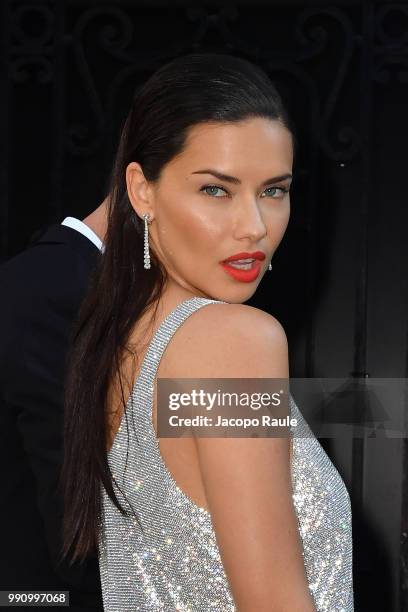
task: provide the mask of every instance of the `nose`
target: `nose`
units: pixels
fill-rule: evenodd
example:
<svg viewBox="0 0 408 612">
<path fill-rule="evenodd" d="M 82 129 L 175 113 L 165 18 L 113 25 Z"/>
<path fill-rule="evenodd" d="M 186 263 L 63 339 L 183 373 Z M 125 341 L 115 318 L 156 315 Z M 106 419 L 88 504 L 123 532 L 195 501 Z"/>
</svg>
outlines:
<svg viewBox="0 0 408 612">
<path fill-rule="evenodd" d="M 254 243 L 260 241 L 267 233 L 267 229 L 257 202 L 253 200 L 247 200 L 236 207 L 234 211 L 235 212 L 233 225 L 234 237 L 238 240 L 247 239 Z"/>
</svg>

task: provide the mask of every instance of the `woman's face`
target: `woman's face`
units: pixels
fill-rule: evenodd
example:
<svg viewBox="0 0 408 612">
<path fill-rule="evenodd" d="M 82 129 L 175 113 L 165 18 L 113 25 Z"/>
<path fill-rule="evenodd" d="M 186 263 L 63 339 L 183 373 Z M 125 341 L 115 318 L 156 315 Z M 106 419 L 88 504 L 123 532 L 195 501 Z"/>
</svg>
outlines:
<svg viewBox="0 0 408 612">
<path fill-rule="evenodd" d="M 166 268 L 171 282 L 197 295 L 235 303 L 245 302 L 254 294 L 286 230 L 290 213 L 290 188 L 293 158 L 292 138 L 290 132 L 279 121 L 260 118 L 253 118 L 234 124 L 207 123 L 195 126 L 190 130 L 185 151 L 165 165 L 158 183 L 148 184 L 143 211 L 140 201 L 136 204 L 139 215 L 149 212 L 153 221 L 149 228 L 149 244 Z M 241 259 L 256 258 L 254 262 L 245 264 L 246 269 L 238 269 L 222 262 L 236 254 Z M 129 173 L 132 163 L 128 167 L 128 186 L 132 186 L 132 177 L 140 185 L 140 173 Z"/>
</svg>

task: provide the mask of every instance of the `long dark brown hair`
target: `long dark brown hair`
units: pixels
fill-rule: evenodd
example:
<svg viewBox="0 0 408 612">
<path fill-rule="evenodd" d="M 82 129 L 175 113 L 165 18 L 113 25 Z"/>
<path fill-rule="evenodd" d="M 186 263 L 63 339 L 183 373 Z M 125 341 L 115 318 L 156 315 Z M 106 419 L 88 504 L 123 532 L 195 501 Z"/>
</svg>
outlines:
<svg viewBox="0 0 408 612">
<path fill-rule="evenodd" d="M 263 70 L 246 60 L 233 56 L 211 53 L 195 53 L 179 57 L 161 67 L 137 90 L 123 128 L 108 187 L 108 223 L 104 252 L 99 259 L 93 274 L 72 335 L 66 381 L 64 435 L 64 459 L 60 482 L 64 505 L 62 558 L 71 557 L 70 563 L 84 560 L 87 555 L 97 550 L 101 503 L 101 484 L 122 514 L 128 514 L 117 499 L 107 458 L 107 427 L 106 418 L 109 388 L 114 378 L 121 380 L 120 362 L 135 324 L 150 305 L 158 305 L 166 280 L 166 270 L 150 248 L 151 268 L 146 270 L 143 264 L 143 220 L 136 214 L 129 201 L 125 177 L 127 165 L 133 161 L 139 162 L 147 180 L 153 183 L 159 180 L 163 167 L 184 149 L 189 129 L 202 122 L 237 122 L 252 117 L 262 117 L 281 121 L 292 134 L 294 147 L 296 143 L 293 126 L 274 85 Z M 126 411 L 126 402 L 122 392 L 122 402 Z"/>
</svg>

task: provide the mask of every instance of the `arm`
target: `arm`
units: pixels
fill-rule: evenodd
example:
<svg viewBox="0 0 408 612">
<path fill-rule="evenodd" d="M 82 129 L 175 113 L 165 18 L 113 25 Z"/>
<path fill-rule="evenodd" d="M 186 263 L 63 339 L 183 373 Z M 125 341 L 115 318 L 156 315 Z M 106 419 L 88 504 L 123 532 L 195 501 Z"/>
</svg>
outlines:
<svg viewBox="0 0 408 612">
<path fill-rule="evenodd" d="M 6 411 L 11 414 L 23 446 L 25 459 L 34 477 L 36 504 L 44 526 L 43 538 L 48 548 L 50 561 L 56 574 L 66 582 L 68 588 L 76 588 L 86 591 L 101 591 L 96 559 L 82 566 L 57 563 L 61 545 L 62 502 L 56 490 L 62 459 L 63 392 L 65 369 L 65 359 L 68 346 L 70 328 L 77 312 L 82 291 L 76 273 L 75 254 L 62 245 L 34 246 L 1 270 L 0 283 L 3 297 L 1 306 L 0 328 L 2 340 L 0 348 L 1 392 Z"/>
<path fill-rule="evenodd" d="M 289 449 L 290 438 L 195 438 L 203 483 L 207 498 L 222 559 L 233 597 L 240 612 L 316 612 L 308 586 L 302 554 L 302 546 L 292 496 Z M 188 351 L 188 358 L 171 374 L 175 377 L 212 378 L 288 378 L 288 360 L 286 335 L 278 321 L 266 313 L 242 304 L 221 304 L 201 309 L 191 323 L 191 329 L 194 334 L 194 350 Z"/>
</svg>

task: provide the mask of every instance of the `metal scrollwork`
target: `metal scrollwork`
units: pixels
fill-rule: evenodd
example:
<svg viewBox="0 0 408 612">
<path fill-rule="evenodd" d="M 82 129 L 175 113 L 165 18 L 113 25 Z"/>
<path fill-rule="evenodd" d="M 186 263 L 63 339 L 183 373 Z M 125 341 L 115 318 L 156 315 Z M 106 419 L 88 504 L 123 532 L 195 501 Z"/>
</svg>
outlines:
<svg viewBox="0 0 408 612">
<path fill-rule="evenodd" d="M 30 79 L 31 74 L 41 84 L 49 83 L 53 76 L 53 61 L 55 38 L 54 15 L 50 8 L 41 4 L 33 4 L 25 6 L 19 6 L 11 13 L 9 39 L 9 76 L 15 82 L 22 83 Z"/>
<path fill-rule="evenodd" d="M 329 32 L 325 30 L 321 22 L 323 18 L 328 17 L 336 26 L 340 26 L 342 35 L 342 47 L 336 50 L 336 62 L 333 66 L 331 82 L 326 82 L 327 98 L 321 102 L 322 111 L 319 132 L 319 138 L 320 144 L 326 155 L 334 160 L 351 160 L 361 148 L 361 137 L 353 126 L 343 126 L 337 130 L 337 139 L 347 147 L 336 149 L 329 141 L 329 135 L 330 121 L 338 105 L 355 49 L 355 42 L 353 26 L 345 12 L 333 7 L 324 9 L 307 9 L 300 14 L 295 30 L 297 39 L 303 49 L 296 59 L 302 64 L 319 55 L 328 47 L 330 39 Z M 308 30 L 313 19 L 318 20 L 318 25 L 314 25 L 310 30 L 311 39 L 310 48 L 306 45 L 309 39 Z"/>
<path fill-rule="evenodd" d="M 400 83 L 405 84 L 408 82 L 408 6 L 403 4 L 393 4 L 379 7 L 375 17 L 375 29 L 376 37 L 381 44 L 374 47 L 373 79 L 379 83 L 386 85 L 391 81 L 392 74 L 395 72 Z M 390 17 L 393 17 L 393 23 L 397 22 L 401 23 L 399 34 L 390 32 L 387 28 Z"/>
</svg>

